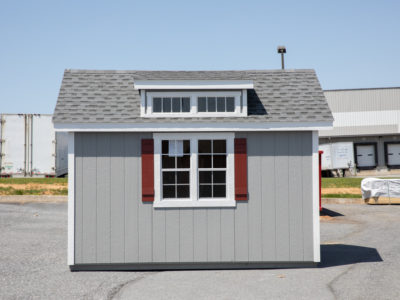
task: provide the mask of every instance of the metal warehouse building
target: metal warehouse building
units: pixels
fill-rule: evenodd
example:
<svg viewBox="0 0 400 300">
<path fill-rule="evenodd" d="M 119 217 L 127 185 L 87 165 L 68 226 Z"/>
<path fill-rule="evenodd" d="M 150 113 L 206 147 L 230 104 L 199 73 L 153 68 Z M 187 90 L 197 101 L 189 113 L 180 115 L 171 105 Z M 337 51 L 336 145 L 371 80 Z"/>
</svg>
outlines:
<svg viewBox="0 0 400 300">
<path fill-rule="evenodd" d="M 392 88 L 351 89 L 341 90 L 328 90 L 324 92 L 334 117 L 333 129 L 320 131 L 320 144 L 343 142 L 352 142 L 354 146 L 354 161 L 358 170 L 375 169 L 381 171 L 389 170 L 400 167 L 400 133 L 399 129 L 400 119 L 400 87 Z"/>
</svg>

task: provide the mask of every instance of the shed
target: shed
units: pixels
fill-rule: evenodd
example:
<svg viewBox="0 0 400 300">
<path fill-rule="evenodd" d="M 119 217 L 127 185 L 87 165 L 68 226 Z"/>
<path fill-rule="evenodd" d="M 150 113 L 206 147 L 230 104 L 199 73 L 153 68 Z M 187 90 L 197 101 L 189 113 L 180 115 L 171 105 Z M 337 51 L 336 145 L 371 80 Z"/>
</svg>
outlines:
<svg viewBox="0 0 400 300">
<path fill-rule="evenodd" d="M 63 79 L 53 119 L 56 132 L 68 132 L 68 159 L 69 181 L 68 210 L 68 264 L 72 270 L 117 270 L 255 268 L 310 266 L 320 261 L 320 243 L 318 199 L 318 130 L 332 128 L 333 118 L 314 70 L 189 71 L 130 71 L 66 70 Z"/>
</svg>

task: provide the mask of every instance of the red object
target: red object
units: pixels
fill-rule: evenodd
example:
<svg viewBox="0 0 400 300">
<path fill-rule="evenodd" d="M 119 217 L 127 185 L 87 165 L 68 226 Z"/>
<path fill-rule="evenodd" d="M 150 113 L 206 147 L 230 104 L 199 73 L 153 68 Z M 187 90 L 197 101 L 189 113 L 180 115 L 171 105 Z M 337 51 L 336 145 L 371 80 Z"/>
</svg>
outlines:
<svg viewBox="0 0 400 300">
<path fill-rule="evenodd" d="M 240 201 L 244 201 L 248 200 L 247 181 L 247 140 L 244 138 L 236 138 L 234 142 L 235 164 L 235 200 Z"/>
<path fill-rule="evenodd" d="M 322 210 L 321 193 L 321 173 L 322 157 L 323 151 L 321 150 L 319 150 L 319 208 L 320 212 Z"/>
<path fill-rule="evenodd" d="M 154 202 L 154 143 L 153 139 L 142 139 L 141 144 L 142 166 L 142 202 Z"/>
</svg>

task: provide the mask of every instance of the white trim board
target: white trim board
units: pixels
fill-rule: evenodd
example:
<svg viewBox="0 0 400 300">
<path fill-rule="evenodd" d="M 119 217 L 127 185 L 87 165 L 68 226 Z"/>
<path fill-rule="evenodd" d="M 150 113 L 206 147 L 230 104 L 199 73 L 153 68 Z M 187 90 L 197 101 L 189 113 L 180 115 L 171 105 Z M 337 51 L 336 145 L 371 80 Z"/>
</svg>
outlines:
<svg viewBox="0 0 400 300">
<path fill-rule="evenodd" d="M 313 131 L 312 134 L 312 193 L 313 197 L 312 198 L 313 227 L 313 255 L 314 262 L 320 262 L 320 235 L 319 202 L 319 148 L 319 144 L 318 131 Z"/>
<path fill-rule="evenodd" d="M 265 131 L 312 131 L 333 129 L 332 122 L 301 122 L 297 123 L 271 122 L 247 122 L 203 123 L 182 123 L 164 121 L 163 123 L 102 123 L 55 123 L 54 126 L 55 131 L 60 132 L 209 132 L 218 131 L 222 132 Z"/>
<path fill-rule="evenodd" d="M 210 89 L 253 89 L 254 85 L 252 80 L 134 80 L 134 88 L 137 90 L 177 90 Z"/>
<path fill-rule="evenodd" d="M 74 257 L 75 243 L 74 237 L 75 231 L 75 196 L 74 198 L 75 192 L 75 158 L 74 147 L 75 149 L 74 140 L 74 133 L 70 132 L 68 135 L 68 265 L 75 265 Z"/>
</svg>

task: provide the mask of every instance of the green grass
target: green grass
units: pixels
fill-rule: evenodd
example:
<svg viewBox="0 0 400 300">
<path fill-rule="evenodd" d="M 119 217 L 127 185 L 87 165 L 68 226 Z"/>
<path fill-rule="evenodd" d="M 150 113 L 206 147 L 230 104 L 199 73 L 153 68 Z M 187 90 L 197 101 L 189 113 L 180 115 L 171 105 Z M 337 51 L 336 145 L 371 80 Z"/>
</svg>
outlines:
<svg viewBox="0 0 400 300">
<path fill-rule="evenodd" d="M 68 189 L 52 190 L 51 191 L 44 189 L 15 189 L 11 187 L 0 187 L 0 195 L 48 195 L 50 191 L 51 196 L 52 195 L 68 195 Z"/>
<path fill-rule="evenodd" d="M 322 194 L 321 198 L 361 198 L 361 194 Z"/>
<path fill-rule="evenodd" d="M 7 184 L 27 184 L 31 183 L 42 184 L 67 184 L 68 180 L 67 178 L 0 178 L 0 183 Z"/>
<path fill-rule="evenodd" d="M 339 188 L 358 187 L 358 189 L 361 185 L 361 182 L 363 178 L 322 178 L 321 181 L 322 188 Z"/>
</svg>

